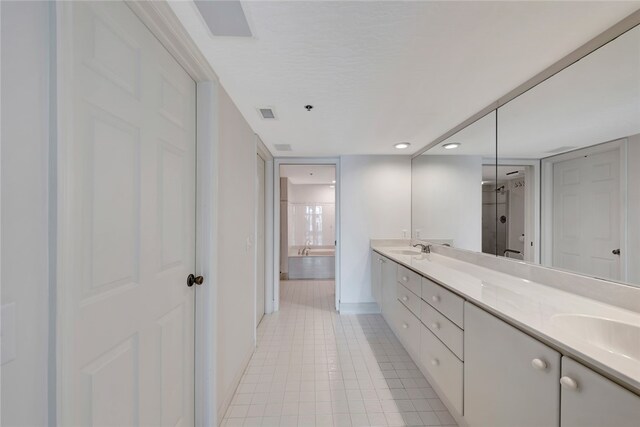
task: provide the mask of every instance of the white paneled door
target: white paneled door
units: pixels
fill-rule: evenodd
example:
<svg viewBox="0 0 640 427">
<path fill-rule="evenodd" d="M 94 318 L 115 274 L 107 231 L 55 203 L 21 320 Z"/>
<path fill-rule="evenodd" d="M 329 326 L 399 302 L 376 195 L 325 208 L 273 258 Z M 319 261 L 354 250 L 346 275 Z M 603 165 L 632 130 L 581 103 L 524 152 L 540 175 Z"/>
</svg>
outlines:
<svg viewBox="0 0 640 427">
<path fill-rule="evenodd" d="M 621 245 L 620 152 L 617 148 L 609 151 L 582 154 L 578 152 L 575 158 L 554 163 L 553 172 L 553 266 L 602 278 L 621 280 L 621 260 L 620 251 Z"/>
<path fill-rule="evenodd" d="M 60 5 L 59 18 L 62 111 L 59 156 L 58 299 L 58 420 L 61 425 L 105 426 L 153 425 L 158 426 L 189 426 L 194 424 L 194 289 L 186 286 L 186 279 L 195 266 L 195 83 L 123 2 L 71 2 Z"/>
</svg>

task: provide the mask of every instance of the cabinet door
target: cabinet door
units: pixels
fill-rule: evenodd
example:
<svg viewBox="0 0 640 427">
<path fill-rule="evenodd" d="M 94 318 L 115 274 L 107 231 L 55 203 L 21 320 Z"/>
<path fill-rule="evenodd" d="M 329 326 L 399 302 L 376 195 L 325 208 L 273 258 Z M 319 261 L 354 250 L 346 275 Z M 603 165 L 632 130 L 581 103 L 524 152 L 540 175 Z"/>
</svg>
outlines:
<svg viewBox="0 0 640 427">
<path fill-rule="evenodd" d="M 495 317 L 467 302 L 464 308 L 465 325 L 464 338 L 464 416 L 470 427 L 512 427 L 516 426 L 551 427 L 559 425 L 560 361 L 560 354 L 545 345 Z"/>
<path fill-rule="evenodd" d="M 382 265 L 383 261 L 382 256 L 372 250 L 371 253 L 371 280 L 372 292 L 374 299 L 378 305 L 381 311 L 382 309 L 381 281 L 382 269 Z"/>
<path fill-rule="evenodd" d="M 393 324 L 392 319 L 395 308 L 396 294 L 396 285 L 397 264 L 389 259 L 382 257 L 382 265 L 381 286 L 382 296 L 382 312 L 385 319 L 389 325 L 393 328 Z"/>
<path fill-rule="evenodd" d="M 562 427 L 603 427 L 607 426 L 624 427 L 637 427 L 640 423 L 640 397 L 567 357 L 562 357 L 561 422 Z"/>
</svg>

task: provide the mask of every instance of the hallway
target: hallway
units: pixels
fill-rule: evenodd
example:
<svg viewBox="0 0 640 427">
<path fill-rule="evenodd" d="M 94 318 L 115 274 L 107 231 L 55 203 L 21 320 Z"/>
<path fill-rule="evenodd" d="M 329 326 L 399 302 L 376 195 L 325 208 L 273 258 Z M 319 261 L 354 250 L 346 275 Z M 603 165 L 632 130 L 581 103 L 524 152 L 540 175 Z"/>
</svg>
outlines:
<svg viewBox="0 0 640 427">
<path fill-rule="evenodd" d="M 334 281 L 282 281 L 280 312 L 265 316 L 258 328 L 257 348 L 243 377 L 224 419 L 222 426 L 426 426 L 456 425 L 454 420 L 394 335 L 381 315 L 338 315 L 334 310 Z"/>
</svg>

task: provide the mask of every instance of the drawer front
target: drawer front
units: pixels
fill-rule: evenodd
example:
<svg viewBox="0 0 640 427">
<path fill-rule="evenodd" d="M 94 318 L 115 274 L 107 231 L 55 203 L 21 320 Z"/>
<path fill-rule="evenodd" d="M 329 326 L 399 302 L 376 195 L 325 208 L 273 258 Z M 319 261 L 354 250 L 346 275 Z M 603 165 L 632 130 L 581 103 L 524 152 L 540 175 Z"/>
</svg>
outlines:
<svg viewBox="0 0 640 427">
<path fill-rule="evenodd" d="M 406 287 L 419 297 L 421 296 L 421 276 L 403 266 L 398 265 L 397 274 L 397 281 Z"/>
<path fill-rule="evenodd" d="M 432 281 L 426 278 L 422 278 L 422 298 L 438 311 L 443 314 L 458 326 L 464 330 L 463 317 L 464 319 L 464 299 Z"/>
<path fill-rule="evenodd" d="M 396 332 L 400 340 L 411 356 L 417 359 L 419 355 L 420 347 L 420 334 L 421 324 L 418 318 L 409 311 L 400 301 L 396 301 L 396 310 L 394 318 L 396 323 Z"/>
<path fill-rule="evenodd" d="M 462 398 L 463 400 L 463 363 L 434 335 L 425 326 L 421 326 L 421 363 L 423 367 L 429 374 L 450 403 L 459 414 L 463 414 Z"/>
<path fill-rule="evenodd" d="M 433 334 L 437 336 L 460 360 L 463 360 L 463 343 L 464 339 L 462 330 L 442 314 L 436 310 L 430 305 L 423 301 L 421 302 L 421 320 Z"/>
<path fill-rule="evenodd" d="M 415 316 L 420 317 L 420 308 L 422 300 L 402 284 L 398 283 L 396 286 L 397 290 L 397 299 L 405 305 Z"/>
</svg>

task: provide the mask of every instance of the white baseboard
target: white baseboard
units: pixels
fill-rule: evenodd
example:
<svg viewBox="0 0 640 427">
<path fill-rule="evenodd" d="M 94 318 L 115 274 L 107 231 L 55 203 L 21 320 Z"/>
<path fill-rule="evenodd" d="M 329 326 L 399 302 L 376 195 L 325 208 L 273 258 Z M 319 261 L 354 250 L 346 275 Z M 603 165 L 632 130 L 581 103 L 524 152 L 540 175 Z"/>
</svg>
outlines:
<svg viewBox="0 0 640 427">
<path fill-rule="evenodd" d="M 377 314 L 381 312 L 378 304 L 374 302 L 368 303 L 340 303 L 340 314 Z"/>
<path fill-rule="evenodd" d="M 255 343 L 254 345 L 245 357 L 241 365 L 241 369 L 239 369 L 233 381 L 231 386 L 224 397 L 220 396 L 221 405 L 218 406 L 218 425 L 221 425 L 225 414 L 233 398 L 240 383 L 241 379 L 243 375 L 246 370 L 251 358 L 254 353 L 256 348 Z"/>
</svg>

